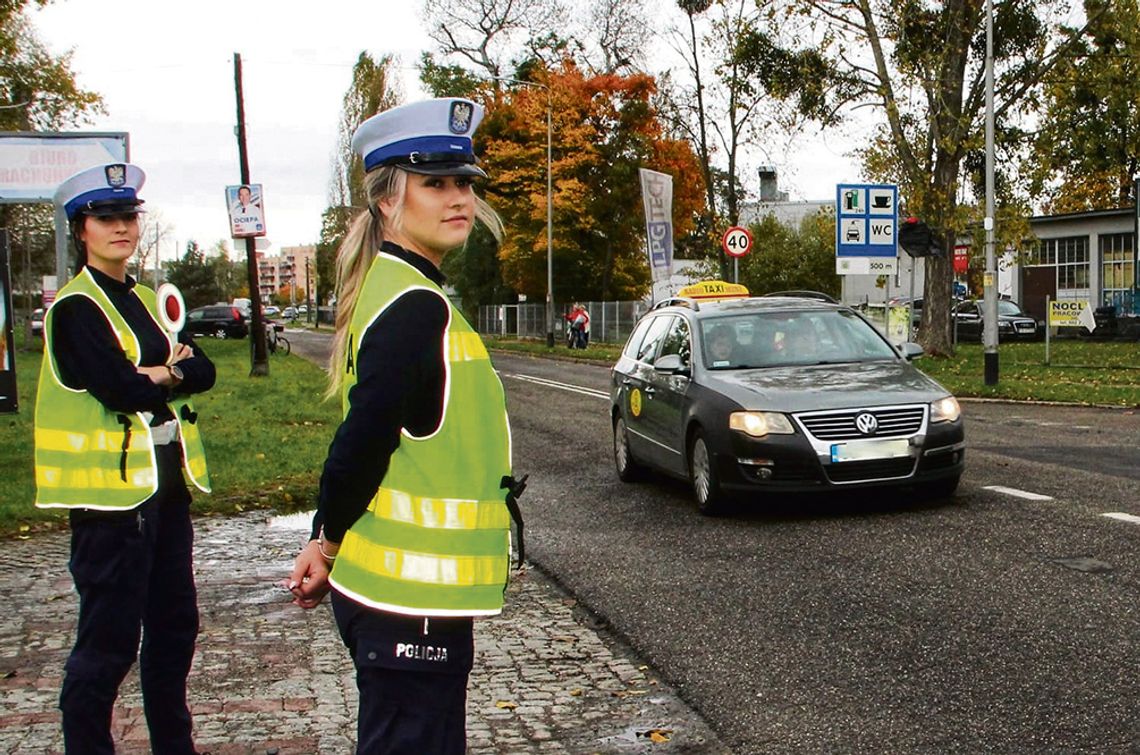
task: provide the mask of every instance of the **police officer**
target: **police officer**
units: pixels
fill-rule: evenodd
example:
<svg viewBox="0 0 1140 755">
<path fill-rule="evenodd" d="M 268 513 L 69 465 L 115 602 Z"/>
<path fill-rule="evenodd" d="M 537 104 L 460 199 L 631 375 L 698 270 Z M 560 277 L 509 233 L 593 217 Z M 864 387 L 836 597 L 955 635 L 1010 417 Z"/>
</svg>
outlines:
<svg viewBox="0 0 1140 755">
<path fill-rule="evenodd" d="M 476 164 L 471 138 L 482 117 L 482 107 L 466 99 L 435 99 L 394 108 L 366 120 L 354 134 L 353 147 L 363 160 L 368 211 L 357 216 L 338 254 L 338 310 L 333 354 L 330 361 L 330 393 L 341 395 L 344 414 L 325 461 L 312 539 L 298 556 L 288 583 L 298 605 L 311 609 L 332 589 L 332 608 L 342 637 L 355 663 L 359 696 L 357 753 L 464 753 L 466 686 L 473 659 L 473 617 L 499 614 L 509 573 L 510 509 L 515 511 L 508 422 L 503 390 L 480 338 L 444 293 L 440 264 L 447 251 L 464 245 L 477 219 L 499 237 L 502 226 L 494 212 L 473 192 L 475 180 L 486 175 Z"/>
<path fill-rule="evenodd" d="M 79 619 L 74 647 L 66 663 L 60 701 L 65 746 L 68 753 L 114 753 L 110 719 L 120 683 L 138 656 L 145 713 L 153 752 L 180 755 L 194 751 L 185 689 L 199 623 L 192 567 L 192 531 L 189 513 L 190 495 L 182 471 L 199 489 L 209 492 L 207 468 L 190 394 L 211 389 L 216 378 L 213 364 L 187 336 L 175 341 L 160 324 L 155 291 L 137 284 L 126 272 L 139 238 L 140 189 L 146 177 L 136 165 L 119 163 L 94 167 L 71 176 L 57 190 L 54 201 L 65 210 L 78 254 L 77 274 L 58 294 L 44 321 L 45 350 L 35 407 L 36 506 L 68 509 L 72 535 L 70 567 L 79 597 Z"/>
</svg>

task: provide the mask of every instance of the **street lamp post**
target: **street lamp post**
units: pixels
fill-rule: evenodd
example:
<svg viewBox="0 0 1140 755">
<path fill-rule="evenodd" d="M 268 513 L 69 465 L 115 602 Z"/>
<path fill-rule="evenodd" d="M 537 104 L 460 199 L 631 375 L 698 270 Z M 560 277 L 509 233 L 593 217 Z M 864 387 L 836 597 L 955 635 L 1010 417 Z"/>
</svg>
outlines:
<svg viewBox="0 0 1140 755">
<path fill-rule="evenodd" d="M 552 272 L 552 95 L 551 88 L 545 84 L 506 77 L 492 77 L 494 80 L 508 82 L 545 89 L 547 94 L 546 131 L 546 168 L 547 190 L 547 269 L 546 308 L 547 344 L 548 348 L 554 348 L 554 328 Z"/>
</svg>

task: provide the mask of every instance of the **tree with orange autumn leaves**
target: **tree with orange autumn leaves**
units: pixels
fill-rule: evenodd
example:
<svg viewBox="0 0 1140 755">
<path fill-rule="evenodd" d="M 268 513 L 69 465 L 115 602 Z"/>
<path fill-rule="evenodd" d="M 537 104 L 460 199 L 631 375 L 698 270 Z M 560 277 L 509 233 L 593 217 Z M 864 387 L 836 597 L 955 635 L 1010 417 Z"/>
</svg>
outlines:
<svg viewBox="0 0 1140 755">
<path fill-rule="evenodd" d="M 587 76 L 569 59 L 557 70 L 533 69 L 528 78 L 538 87 L 498 81 L 477 96 L 486 106 L 486 116 L 475 144 L 482 164 L 490 177 L 484 188 L 486 198 L 502 216 L 508 233 L 498 251 L 499 270 L 503 283 L 533 301 L 545 299 L 547 271 L 546 119 L 549 94 L 552 115 L 553 261 L 555 301 L 636 299 L 648 294 L 650 282 L 638 169 L 643 167 L 672 175 L 674 236 L 678 238 L 692 229 L 695 215 L 703 210 L 704 189 L 698 162 L 688 143 L 668 138 L 650 102 L 656 87 L 653 77 L 644 74 Z"/>
</svg>

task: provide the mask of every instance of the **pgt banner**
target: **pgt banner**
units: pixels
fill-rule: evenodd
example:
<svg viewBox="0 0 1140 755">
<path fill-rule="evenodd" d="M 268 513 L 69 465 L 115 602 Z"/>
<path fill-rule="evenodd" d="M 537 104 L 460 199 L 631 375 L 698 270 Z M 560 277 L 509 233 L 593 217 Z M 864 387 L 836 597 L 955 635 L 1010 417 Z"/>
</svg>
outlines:
<svg viewBox="0 0 1140 755">
<path fill-rule="evenodd" d="M 639 170 L 646 221 L 649 264 L 655 291 L 658 283 L 668 283 L 672 275 L 673 252 L 673 229 L 671 213 L 672 197 L 672 179 L 670 175 L 646 169 Z"/>
<path fill-rule="evenodd" d="M 15 413 L 18 409 L 14 352 L 11 288 L 10 283 L 8 237 L 7 231 L 0 229 L 0 413 Z"/>
</svg>

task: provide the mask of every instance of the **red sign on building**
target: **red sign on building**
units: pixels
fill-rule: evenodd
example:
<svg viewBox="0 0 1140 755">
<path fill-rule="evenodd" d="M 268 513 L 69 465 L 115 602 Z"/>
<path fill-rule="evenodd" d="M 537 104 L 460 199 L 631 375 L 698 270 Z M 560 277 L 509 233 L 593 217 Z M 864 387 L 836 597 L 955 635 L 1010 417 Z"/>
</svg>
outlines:
<svg viewBox="0 0 1140 755">
<path fill-rule="evenodd" d="M 969 266 L 969 246 L 955 246 L 954 250 L 953 265 L 954 272 L 957 274 L 966 274 Z"/>
</svg>

